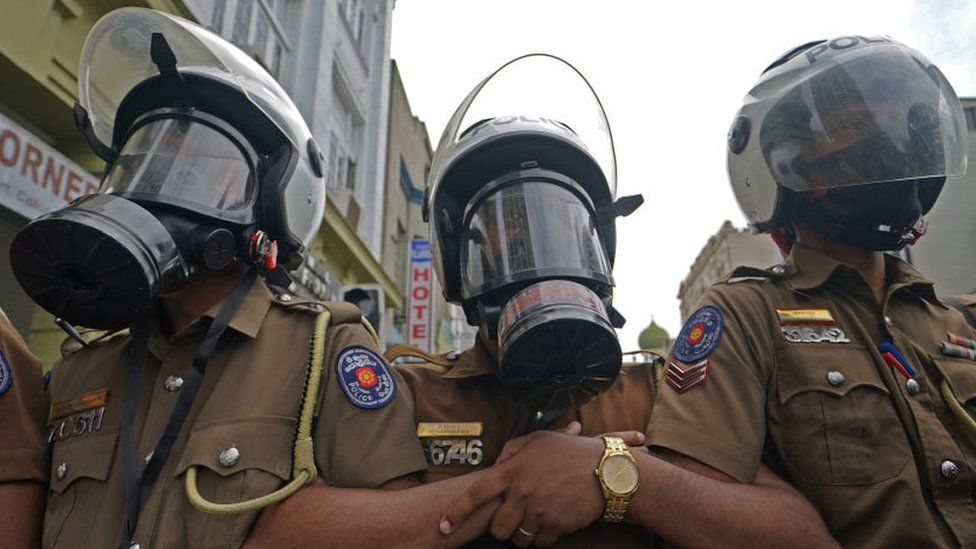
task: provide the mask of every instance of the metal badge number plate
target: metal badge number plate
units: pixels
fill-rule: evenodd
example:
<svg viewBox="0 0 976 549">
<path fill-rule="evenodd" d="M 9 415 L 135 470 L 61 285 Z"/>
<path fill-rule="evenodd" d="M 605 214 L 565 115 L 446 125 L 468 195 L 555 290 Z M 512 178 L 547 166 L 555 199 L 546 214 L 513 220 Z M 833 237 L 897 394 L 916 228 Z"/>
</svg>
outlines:
<svg viewBox="0 0 976 549">
<path fill-rule="evenodd" d="M 852 342 L 841 329 L 833 326 L 782 326 L 781 329 L 787 341 L 794 343 L 829 343 L 844 344 Z"/>
<path fill-rule="evenodd" d="M 429 462 L 432 466 L 448 465 L 455 464 L 476 466 L 481 464 L 484 456 L 481 439 L 424 439 L 422 443 Z"/>
</svg>

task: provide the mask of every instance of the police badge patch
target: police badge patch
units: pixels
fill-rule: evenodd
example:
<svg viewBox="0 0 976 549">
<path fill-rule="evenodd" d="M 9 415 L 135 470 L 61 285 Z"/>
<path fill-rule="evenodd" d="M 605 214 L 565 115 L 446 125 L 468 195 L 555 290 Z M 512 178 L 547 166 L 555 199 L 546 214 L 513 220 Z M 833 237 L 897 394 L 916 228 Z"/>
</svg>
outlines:
<svg viewBox="0 0 976 549">
<path fill-rule="evenodd" d="M 685 323 L 675 341 L 672 351 L 673 358 L 685 363 L 695 363 L 708 356 L 717 346 L 721 338 L 723 327 L 723 314 L 716 306 L 706 305 L 692 314 Z"/>
<path fill-rule="evenodd" d="M 385 361 L 374 352 L 362 346 L 350 346 L 340 353 L 337 359 L 336 368 L 342 388 L 352 404 L 362 409 L 374 409 L 382 407 L 389 403 L 395 397 L 396 387 L 393 375 Z"/>
<path fill-rule="evenodd" d="M 6 393 L 9 389 L 12 383 L 13 374 L 7 358 L 2 348 L 0 348 L 0 396 Z"/>
</svg>

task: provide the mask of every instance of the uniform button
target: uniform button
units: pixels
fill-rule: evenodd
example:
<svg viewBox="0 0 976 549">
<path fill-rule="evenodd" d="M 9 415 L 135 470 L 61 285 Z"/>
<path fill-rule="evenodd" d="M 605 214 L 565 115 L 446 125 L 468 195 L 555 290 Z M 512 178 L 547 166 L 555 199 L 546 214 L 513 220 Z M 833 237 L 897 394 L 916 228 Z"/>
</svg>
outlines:
<svg viewBox="0 0 976 549">
<path fill-rule="evenodd" d="M 908 393 L 913 396 L 917 394 L 920 390 L 920 384 L 914 379 L 908 379 L 906 382 L 906 388 Z"/>
<path fill-rule="evenodd" d="M 778 265 L 774 266 L 770 269 L 773 274 L 775 274 L 779 275 L 783 274 L 787 271 L 786 270 L 785 266 L 781 265 Z"/>
<path fill-rule="evenodd" d="M 940 470 L 941 474 L 945 480 L 953 480 L 957 478 L 959 473 L 959 469 L 957 465 L 950 460 L 945 460 L 941 463 Z"/>
<path fill-rule="evenodd" d="M 237 448 L 232 446 L 221 451 L 218 456 L 218 459 L 221 465 L 227 467 L 234 467 L 239 461 L 240 457 L 240 453 Z"/>
<path fill-rule="evenodd" d="M 888 315 L 884 316 L 884 322 L 885 326 L 889 329 L 891 329 L 893 325 L 892 319 L 888 316 L 886 316 Z"/>
<path fill-rule="evenodd" d="M 839 387 L 844 384 L 845 380 L 844 376 L 841 372 L 832 370 L 827 373 L 827 379 L 830 384 L 835 387 Z"/>
<path fill-rule="evenodd" d="M 289 302 L 292 300 L 292 296 L 288 294 L 284 293 L 278 295 L 278 299 L 283 302 Z"/>
<path fill-rule="evenodd" d="M 55 472 L 57 480 L 61 480 L 64 479 L 68 471 L 68 465 L 66 462 L 62 462 L 57 465 Z"/>
<path fill-rule="evenodd" d="M 164 388 L 170 392 L 174 392 L 179 391 L 182 386 L 184 382 L 183 378 L 174 375 L 170 375 L 164 382 Z"/>
<path fill-rule="evenodd" d="M 141 547 L 139 543 L 133 542 L 130 545 L 129 549 L 141 549 Z"/>
</svg>

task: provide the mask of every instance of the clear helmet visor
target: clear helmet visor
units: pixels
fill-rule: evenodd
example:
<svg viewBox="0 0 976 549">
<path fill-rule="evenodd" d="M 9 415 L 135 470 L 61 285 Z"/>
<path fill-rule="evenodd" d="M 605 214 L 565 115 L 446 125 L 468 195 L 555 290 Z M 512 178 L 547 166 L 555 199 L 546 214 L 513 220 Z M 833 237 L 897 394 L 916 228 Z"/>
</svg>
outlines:
<svg viewBox="0 0 976 549">
<path fill-rule="evenodd" d="M 85 41 L 79 64 L 79 102 L 88 112 L 95 135 L 104 143 L 111 146 L 116 113 L 125 96 L 139 83 L 160 73 L 150 56 L 151 35 L 160 32 L 175 55 L 178 71 L 203 74 L 231 83 L 243 91 L 251 102 L 260 109 L 277 125 L 296 148 L 304 154 L 305 143 L 310 133 L 300 113 L 287 94 L 268 72 L 242 51 L 217 35 L 189 21 L 153 10 L 138 8 L 121 8 L 108 13 L 95 24 Z"/>
<path fill-rule="evenodd" d="M 502 188 L 474 205 L 467 215 L 461 248 L 462 290 L 465 298 L 471 298 L 513 282 L 532 279 L 559 277 L 578 277 L 612 284 L 610 264 L 600 240 L 592 213 L 576 194 L 564 187 L 549 182 L 527 181 Z"/>
<path fill-rule="evenodd" d="M 191 120 L 179 118 L 164 118 L 151 121 L 137 128 L 127 140 L 104 180 L 100 192 L 138 200 L 169 204 L 214 217 L 249 221 L 256 196 L 255 178 L 251 163 L 240 147 L 226 135 L 207 125 Z"/>
<path fill-rule="evenodd" d="M 763 114 L 758 133 L 761 156 L 774 180 L 789 189 L 800 191 L 943 176 L 962 177 L 966 168 L 966 130 L 960 105 L 950 85 L 940 71 L 913 50 L 899 45 L 882 44 L 815 59 L 815 65 L 807 68 L 802 79 L 785 88 L 780 97 L 769 100 L 769 111 Z"/>
<path fill-rule="evenodd" d="M 611 196 L 616 192 L 616 163 L 613 140 L 608 121 L 601 103 L 591 85 L 575 67 L 561 58 L 546 54 L 530 54 L 510 61 L 481 81 L 469 94 L 455 112 L 442 135 L 438 151 L 448 150 L 463 137 L 488 121 L 525 120 L 538 123 L 548 131 L 566 134 L 583 146 L 599 165 L 609 185 Z"/>
</svg>

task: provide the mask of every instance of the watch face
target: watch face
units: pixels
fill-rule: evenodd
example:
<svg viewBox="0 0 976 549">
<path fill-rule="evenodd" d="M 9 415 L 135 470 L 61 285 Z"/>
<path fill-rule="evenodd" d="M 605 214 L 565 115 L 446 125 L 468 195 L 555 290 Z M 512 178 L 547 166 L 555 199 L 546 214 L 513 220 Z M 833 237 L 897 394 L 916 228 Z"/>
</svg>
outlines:
<svg viewBox="0 0 976 549">
<path fill-rule="evenodd" d="M 602 479 L 609 491 L 616 495 L 626 495 L 636 489 L 638 482 L 638 471 L 636 465 L 626 455 L 612 455 L 605 460 L 602 469 Z"/>
</svg>

